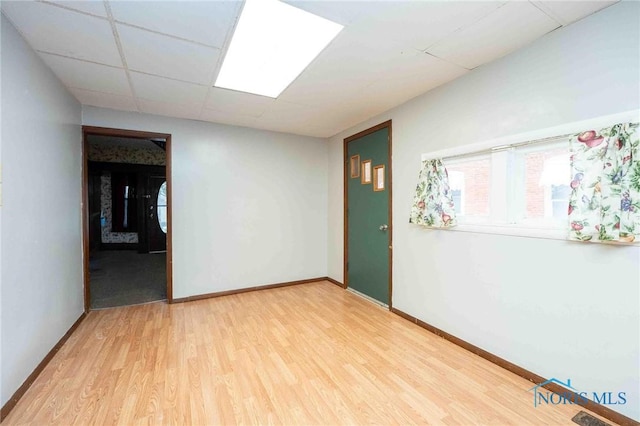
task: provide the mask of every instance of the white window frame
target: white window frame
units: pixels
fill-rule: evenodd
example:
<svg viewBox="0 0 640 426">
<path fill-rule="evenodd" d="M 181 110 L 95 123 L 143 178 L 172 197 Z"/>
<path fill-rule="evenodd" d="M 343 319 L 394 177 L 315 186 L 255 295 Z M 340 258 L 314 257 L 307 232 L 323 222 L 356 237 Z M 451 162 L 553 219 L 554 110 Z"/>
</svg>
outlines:
<svg viewBox="0 0 640 426">
<path fill-rule="evenodd" d="M 465 212 L 466 203 L 465 202 L 464 197 L 461 197 L 460 204 L 460 213 L 457 213 L 458 217 L 464 216 Z M 459 189 L 462 195 L 465 193 L 466 187 L 464 180 L 461 182 L 461 186 Z M 463 173 L 454 171 L 448 171 L 449 176 L 451 182 L 451 174 L 454 173 L 460 173 L 464 175 Z M 454 190 L 451 186 L 450 189 L 452 193 Z"/>
<path fill-rule="evenodd" d="M 562 219 L 552 217 L 538 218 L 534 219 L 525 217 L 526 203 L 526 185 L 525 180 L 526 166 L 524 160 L 524 156 L 529 153 L 566 148 L 567 152 L 567 166 L 569 166 L 569 158 L 570 152 L 569 141 L 568 136 L 546 142 L 520 146 L 514 149 L 514 174 L 518 180 L 511 192 L 513 201 L 509 207 L 511 210 L 511 223 L 526 228 L 559 229 L 561 230 L 566 229 L 569 218 L 565 217 Z M 545 186 L 545 213 L 552 208 L 551 190 Z M 566 185 L 570 183 L 571 177 L 569 172 L 566 179 Z"/>
<path fill-rule="evenodd" d="M 515 156 L 527 151 L 526 145 L 531 145 L 531 150 L 544 149 L 551 149 L 559 144 L 569 143 L 568 137 L 589 128 L 599 128 L 622 122 L 633 121 L 640 121 L 640 110 L 633 110 L 586 120 L 574 122 L 539 130 L 495 139 L 480 143 L 432 152 L 422 155 L 422 161 L 441 158 L 445 167 L 458 159 L 460 163 L 482 155 L 491 155 L 490 202 L 490 214 L 486 221 L 482 216 L 466 216 L 462 215 L 458 217 L 458 226 L 443 229 L 447 231 L 485 233 L 551 239 L 566 239 L 568 234 L 567 221 L 545 220 L 523 220 L 524 193 L 522 185 L 519 190 L 514 181 L 524 182 L 524 167 L 521 161 L 519 167 Z"/>
<path fill-rule="evenodd" d="M 457 222 L 460 224 L 486 224 L 490 223 L 491 215 L 491 200 L 489 200 L 489 214 L 485 216 L 477 215 L 464 215 L 466 214 L 457 215 Z M 483 154 L 465 156 L 449 160 L 443 159 L 443 163 L 446 167 L 458 164 L 463 164 L 467 162 L 485 159 L 491 160 L 491 156 L 487 153 Z M 463 181 L 462 196 L 464 201 L 464 197 L 466 186 Z M 465 212 L 465 204 L 463 200 L 460 211 Z M 492 163 L 491 165 L 491 170 L 493 170 Z M 493 177 L 491 175 L 490 182 Z"/>
</svg>

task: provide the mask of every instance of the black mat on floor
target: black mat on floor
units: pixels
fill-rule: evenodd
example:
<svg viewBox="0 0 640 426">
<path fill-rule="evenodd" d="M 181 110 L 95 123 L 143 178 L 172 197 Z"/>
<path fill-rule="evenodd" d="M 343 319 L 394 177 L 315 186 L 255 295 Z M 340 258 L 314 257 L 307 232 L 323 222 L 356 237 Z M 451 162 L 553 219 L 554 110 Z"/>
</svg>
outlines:
<svg viewBox="0 0 640 426">
<path fill-rule="evenodd" d="M 93 254 L 90 260 L 90 279 L 91 309 L 97 309 L 145 303 L 166 299 L 166 253 L 140 254 L 135 251 L 123 250 L 114 250 L 112 251 L 98 251 Z"/>
<path fill-rule="evenodd" d="M 581 411 L 573 417 L 572 421 L 582 426 L 612 426 L 605 422 L 604 422 L 597 418 L 589 414 L 584 411 Z"/>
</svg>

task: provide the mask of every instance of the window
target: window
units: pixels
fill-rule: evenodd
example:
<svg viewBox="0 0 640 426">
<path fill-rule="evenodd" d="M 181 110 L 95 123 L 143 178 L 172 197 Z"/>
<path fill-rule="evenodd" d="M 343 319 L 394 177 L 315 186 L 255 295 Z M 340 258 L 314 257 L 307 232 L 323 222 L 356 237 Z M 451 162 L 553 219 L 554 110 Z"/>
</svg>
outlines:
<svg viewBox="0 0 640 426">
<path fill-rule="evenodd" d="M 467 154 L 442 159 L 449 174 L 449 182 L 459 224 L 473 224 L 509 227 L 552 229 L 563 229 L 566 224 L 568 203 L 571 190 L 569 186 L 570 176 L 569 144 L 566 138 L 499 147 L 489 150 L 484 149 L 484 154 Z"/>
<path fill-rule="evenodd" d="M 459 223 L 479 222 L 488 220 L 490 212 L 490 200 L 489 196 L 490 190 L 491 164 L 491 159 L 489 155 L 482 156 L 464 157 L 444 162 L 448 173 L 450 186 Z"/>
<path fill-rule="evenodd" d="M 570 138 L 588 129 L 607 127 L 614 123 L 637 121 L 638 109 L 552 127 L 428 153 L 422 156 L 422 160 L 441 158 L 448 171 L 451 191 L 459 226 L 449 229 L 461 231 L 526 236 L 541 238 L 565 239 L 569 230 L 568 217 L 569 198 L 572 192 L 571 179 Z"/>
<path fill-rule="evenodd" d="M 166 195 L 167 183 L 166 181 L 160 186 L 157 198 L 157 219 L 160 227 L 163 233 L 167 234 L 167 199 Z"/>
<path fill-rule="evenodd" d="M 562 141 L 558 143 L 547 143 L 515 148 L 515 168 L 523 170 L 518 174 L 524 177 L 523 181 L 516 186 L 515 191 L 522 191 L 524 195 L 524 205 L 519 206 L 521 210 L 517 213 L 515 222 L 534 226 L 561 227 L 566 221 L 569 197 L 571 191 L 569 185 L 571 172 L 570 170 L 569 145 L 567 141 Z"/>
<path fill-rule="evenodd" d="M 551 185 L 551 216 L 562 219 L 566 218 L 571 190 L 570 185 Z"/>
<path fill-rule="evenodd" d="M 452 198 L 455 208 L 456 215 L 460 216 L 464 215 L 465 210 L 464 199 L 462 195 L 465 191 L 464 186 L 464 173 L 458 170 L 452 169 L 451 170 L 447 170 Z"/>
<path fill-rule="evenodd" d="M 112 209 L 113 213 L 112 224 L 112 232 L 137 232 L 137 202 L 136 195 L 137 175 L 134 173 L 126 173 L 114 172 L 111 174 L 112 192 Z"/>
</svg>

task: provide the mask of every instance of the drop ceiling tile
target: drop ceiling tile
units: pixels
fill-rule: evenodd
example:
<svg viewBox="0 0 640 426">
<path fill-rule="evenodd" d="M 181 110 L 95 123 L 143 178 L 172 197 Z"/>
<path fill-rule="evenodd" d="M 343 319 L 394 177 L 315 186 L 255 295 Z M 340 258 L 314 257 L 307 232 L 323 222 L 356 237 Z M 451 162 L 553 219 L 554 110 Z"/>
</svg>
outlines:
<svg viewBox="0 0 640 426">
<path fill-rule="evenodd" d="M 331 72 L 323 73 L 311 70 L 302 74 L 279 96 L 279 99 L 289 102 L 318 107 L 330 106 L 350 97 L 357 93 L 373 80 L 349 78 L 339 72 L 339 68 L 336 64 L 337 69 Z"/>
<path fill-rule="evenodd" d="M 117 26 L 118 32 L 129 69 L 195 83 L 204 84 L 209 84 L 211 80 L 220 55 L 220 50 L 184 41 L 119 24 Z"/>
<path fill-rule="evenodd" d="M 134 72 L 130 73 L 136 97 L 148 100 L 167 103 L 188 104 L 197 104 L 202 105 L 206 96 L 208 87 L 207 86 L 173 80 Z"/>
<path fill-rule="evenodd" d="M 140 99 L 138 101 L 141 112 L 158 115 L 197 120 L 199 117 L 201 109 L 201 105 L 191 104 L 193 105 L 184 105 L 151 101 Z"/>
<path fill-rule="evenodd" d="M 201 120 L 215 123 L 219 123 L 232 125 L 246 127 L 251 127 L 255 128 L 257 119 L 253 116 L 240 114 L 235 114 L 223 112 L 215 110 L 208 109 L 204 109 L 201 114 L 200 117 Z"/>
<path fill-rule="evenodd" d="M 149 113 L 325 137 L 335 134 L 465 73 L 462 67 L 471 68 L 499 57 L 526 44 L 558 26 L 581 18 L 615 2 L 611 1 L 582 2 L 545 0 L 504 2 L 404 1 L 285 0 L 293 5 L 347 26 L 294 83 L 276 100 L 210 86 L 221 58 L 219 49 L 207 48 L 203 44 L 221 45 L 228 37 L 240 6 L 240 1 L 212 2 L 108 2 L 116 19 L 128 24 L 118 23 L 117 28 L 131 73 L 138 104 L 131 96 L 110 26 L 106 20 L 85 14 L 105 16 L 104 3 L 98 0 L 60 1 L 61 8 L 42 2 L 16 2 L 3 0 L 0 4 L 3 10 L 36 49 L 112 65 L 117 69 L 41 53 L 45 61 L 83 104 L 131 111 L 142 110 Z M 447 61 L 418 52 L 425 49 Z M 131 25 L 171 35 L 167 36 L 136 28 Z M 175 37 L 199 42 L 191 43 Z"/>
<path fill-rule="evenodd" d="M 325 136 L 331 136 L 343 130 L 359 123 L 371 117 L 384 112 L 436 87 L 469 72 L 468 70 L 423 53 L 416 52 L 415 54 L 400 55 L 394 59 L 395 67 L 378 70 L 378 80 L 330 105 L 325 105 L 318 113 L 303 124 L 320 129 L 326 132 Z"/>
<path fill-rule="evenodd" d="M 429 53 L 465 67 L 471 69 L 503 56 L 525 45 L 560 26 L 560 25 L 529 2 L 512 2 L 504 5 L 486 17 L 475 23 L 458 31 L 427 49 Z"/>
<path fill-rule="evenodd" d="M 314 107 L 283 101 L 277 98 L 274 103 L 264 112 L 260 118 L 260 121 L 279 120 L 292 120 L 307 121 L 308 118 L 312 118 L 318 113 L 319 109 Z"/>
<path fill-rule="evenodd" d="M 378 111 L 372 113 L 371 115 L 391 109 L 406 102 L 438 85 L 438 84 L 431 85 L 427 82 L 425 82 L 414 76 L 414 78 L 408 78 L 404 81 L 400 82 L 399 80 L 389 79 L 380 80 L 367 87 L 366 91 L 362 93 L 360 100 L 364 103 L 370 103 L 371 107 Z M 452 77 L 448 80 L 452 80 L 456 77 Z"/>
<path fill-rule="evenodd" d="M 321 138 L 327 138 L 332 136 L 338 133 L 333 131 L 333 127 L 327 128 L 328 127 L 308 126 L 304 126 L 304 132 L 300 132 L 296 133 L 303 136 L 307 136 Z"/>
<path fill-rule="evenodd" d="M 321 137 L 330 137 L 363 121 L 384 111 L 374 106 L 368 105 L 363 108 L 359 100 L 353 102 L 347 101 L 333 107 L 320 110 L 316 116 L 312 119 L 302 123 L 312 133 L 308 134 Z"/>
<path fill-rule="evenodd" d="M 116 1 L 110 3 L 113 15 L 116 20 L 171 35 L 221 48 L 224 44 L 228 34 L 239 12 L 242 2 L 238 1 L 141 1 Z"/>
<path fill-rule="evenodd" d="M 291 132 L 297 134 L 305 134 L 304 131 L 306 124 L 312 122 L 313 118 L 318 117 L 321 111 L 320 109 L 304 105 L 286 102 L 278 99 L 257 119 L 256 124 L 261 128 L 269 130 L 285 132 Z"/>
<path fill-rule="evenodd" d="M 99 92 L 73 88 L 69 88 L 71 92 L 81 104 L 86 105 L 128 111 L 137 111 L 137 108 L 134 99 L 131 97 L 122 96 Z"/>
<path fill-rule="evenodd" d="M 405 54 L 395 60 L 396 66 L 392 68 L 382 69 L 377 73 L 379 78 L 371 85 L 367 86 L 365 91 L 371 91 L 372 86 L 384 87 L 388 95 L 403 101 L 419 95 L 445 83 L 455 79 L 469 72 L 467 69 L 422 52 L 416 52 L 416 54 Z"/>
<path fill-rule="evenodd" d="M 229 114 L 239 114 L 256 117 L 260 116 L 275 100 L 272 98 L 236 91 L 213 87 L 210 90 L 206 105 L 207 109 Z"/>
<path fill-rule="evenodd" d="M 620 0 L 608 1 L 551 1 L 545 0 L 532 2 L 561 24 L 566 25 L 584 18 L 589 15 L 614 4 Z"/>
<path fill-rule="evenodd" d="M 288 125 L 284 126 L 280 125 L 260 125 L 259 129 L 260 128 L 264 130 L 279 132 L 290 134 L 313 137 L 329 137 L 326 135 L 331 135 L 328 129 L 312 125 L 305 124 L 298 122 L 293 122 Z"/>
<path fill-rule="evenodd" d="M 38 50 L 114 66 L 122 66 L 119 54 L 110 25 L 106 20 L 75 12 L 40 2 L 10 2 L 2 1 L 2 10 L 20 31 L 34 49 Z"/>
<path fill-rule="evenodd" d="M 395 97 L 399 96 L 407 101 L 409 98 L 404 93 L 404 88 L 412 88 L 411 91 L 414 97 L 442 84 L 464 75 L 468 70 L 463 67 L 456 65 L 422 52 L 408 52 L 395 58 L 395 66 L 391 68 L 380 68 L 377 72 L 377 80 L 372 84 L 381 84 L 391 88 L 390 93 L 396 90 L 404 94 L 397 93 Z M 365 92 L 372 86 L 368 85 Z"/>
<path fill-rule="evenodd" d="M 353 32 L 346 28 L 334 40 L 291 85 L 293 89 L 299 82 L 303 88 L 310 81 L 323 81 L 325 85 L 332 83 L 343 82 L 347 85 L 362 86 L 377 80 L 375 68 L 386 67 L 393 67 L 394 63 L 387 56 L 403 51 L 403 47 L 396 44 L 388 44 L 384 46 L 369 42 L 359 34 Z M 297 98 L 295 102 L 301 102 Z"/>
<path fill-rule="evenodd" d="M 357 1 L 331 0 L 326 0 L 320 1 L 314 0 L 310 1 L 304 0 L 284 0 L 282 1 L 293 6 L 329 20 L 342 25 L 348 25 L 374 14 L 381 15 L 387 13 L 398 5 L 394 2 L 361 0 Z"/>
<path fill-rule="evenodd" d="M 126 96 L 132 96 L 128 81 L 124 70 L 120 68 L 116 68 L 84 61 L 57 56 L 49 54 L 41 54 L 42 59 L 53 71 L 63 83 L 66 86 L 70 88 L 76 88 Z"/>
<path fill-rule="evenodd" d="M 294 122 L 290 123 L 279 122 L 265 121 L 259 119 L 253 127 L 259 129 L 268 131 L 285 133 L 290 134 L 306 136 L 311 136 L 309 126 Z"/>
<path fill-rule="evenodd" d="M 105 17 L 107 16 L 106 11 L 103 0 L 75 0 L 73 1 L 51 1 L 51 3 L 56 4 L 72 9 L 98 16 Z"/>
<path fill-rule="evenodd" d="M 410 1 L 390 2 L 394 7 L 381 13 L 375 13 L 349 27 L 350 31 L 357 33 L 369 43 L 379 46 L 384 46 L 388 43 L 398 44 L 420 50 L 424 50 L 438 41 L 453 33 L 458 29 L 472 24 L 493 12 L 503 5 L 506 1 Z"/>
<path fill-rule="evenodd" d="M 459 66 L 447 63 L 417 50 L 389 43 L 384 48 L 359 45 L 353 39 L 334 47 L 327 56 L 319 58 L 317 64 L 306 71 L 284 91 L 280 100 L 322 108 L 338 104 L 357 95 L 374 82 L 386 78 L 390 79 L 394 85 L 410 84 L 406 77 L 416 75 L 421 81 L 419 86 L 431 88 L 442 82 L 450 80 L 463 74 L 465 69 Z"/>
</svg>

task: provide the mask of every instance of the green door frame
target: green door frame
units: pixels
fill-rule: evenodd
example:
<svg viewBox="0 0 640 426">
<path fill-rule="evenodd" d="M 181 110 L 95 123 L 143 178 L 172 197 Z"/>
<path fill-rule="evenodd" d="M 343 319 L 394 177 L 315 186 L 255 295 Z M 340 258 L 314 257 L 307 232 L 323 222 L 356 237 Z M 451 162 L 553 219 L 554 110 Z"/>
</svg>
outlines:
<svg viewBox="0 0 640 426">
<path fill-rule="evenodd" d="M 393 253 L 392 249 L 393 233 L 392 202 L 392 120 L 389 120 L 343 139 L 343 221 L 344 225 L 343 236 L 343 285 L 345 289 L 349 287 L 347 265 L 349 257 L 348 237 L 349 227 L 347 209 L 348 211 L 348 190 L 349 168 L 348 143 L 378 131 L 387 127 L 389 140 L 388 147 L 388 163 L 386 172 L 388 177 L 388 186 L 387 190 L 388 196 L 388 209 L 389 227 L 388 234 L 389 256 L 389 274 L 388 278 L 389 288 L 389 294 L 388 309 L 392 311 L 392 275 Z"/>
</svg>

